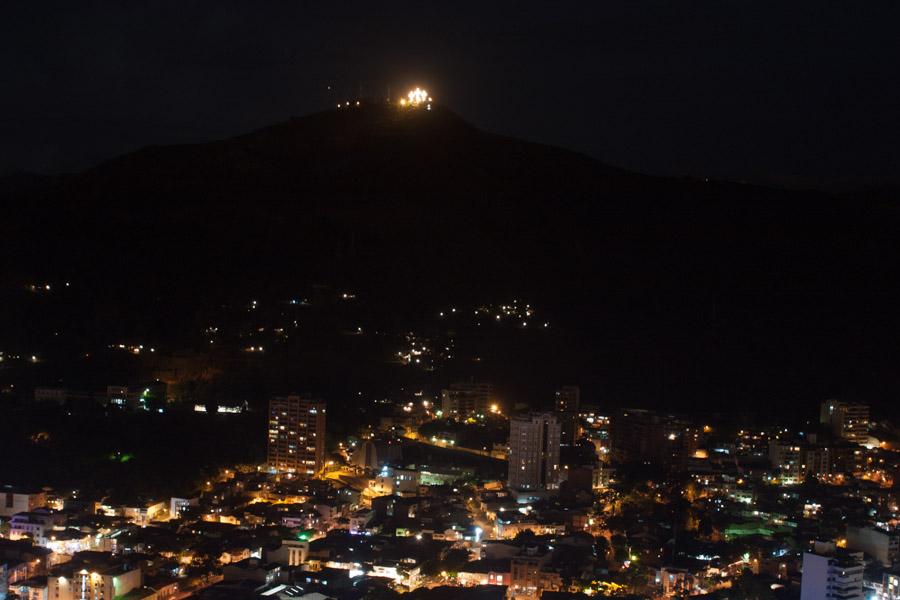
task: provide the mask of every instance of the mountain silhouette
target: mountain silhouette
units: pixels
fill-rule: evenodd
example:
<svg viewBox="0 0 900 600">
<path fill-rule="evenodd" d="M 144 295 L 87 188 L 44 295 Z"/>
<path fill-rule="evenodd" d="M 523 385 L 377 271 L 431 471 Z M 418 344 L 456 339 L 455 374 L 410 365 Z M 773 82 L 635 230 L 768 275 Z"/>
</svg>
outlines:
<svg viewBox="0 0 900 600">
<path fill-rule="evenodd" d="M 0 185 L 0 196 L 11 210 L 1 229 L 8 282 L 66 276 L 90 282 L 100 306 L 116 305 L 126 321 L 147 319 L 147 298 L 172 295 L 171 307 L 268 292 L 286 293 L 298 282 L 325 282 L 366 290 L 373 311 L 420 315 L 448 302 L 484 302 L 513 297 L 529 297 L 573 331 L 571 368 L 626 400 L 684 405 L 695 400 L 708 406 L 732 397 L 753 402 L 850 394 L 869 399 L 885 389 L 900 391 L 900 381 L 885 358 L 898 349 L 900 320 L 895 316 L 898 218 L 894 203 L 877 196 L 856 197 L 780 190 L 735 183 L 647 176 L 618 169 L 577 153 L 480 131 L 444 106 L 413 110 L 363 102 L 281 123 L 229 139 L 197 144 L 147 147 L 76 174 L 18 177 Z"/>
</svg>

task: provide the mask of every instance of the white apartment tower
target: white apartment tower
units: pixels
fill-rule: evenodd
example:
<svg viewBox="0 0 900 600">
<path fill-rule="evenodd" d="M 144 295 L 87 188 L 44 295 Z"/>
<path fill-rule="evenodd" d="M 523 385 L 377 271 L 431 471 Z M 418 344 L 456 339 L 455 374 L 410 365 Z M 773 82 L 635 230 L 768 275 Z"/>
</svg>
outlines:
<svg viewBox="0 0 900 600">
<path fill-rule="evenodd" d="M 801 587 L 801 600 L 865 600 L 863 588 L 864 556 L 862 552 L 851 552 L 841 553 L 831 556 L 805 552 L 803 558 L 803 569 Z"/>
</svg>

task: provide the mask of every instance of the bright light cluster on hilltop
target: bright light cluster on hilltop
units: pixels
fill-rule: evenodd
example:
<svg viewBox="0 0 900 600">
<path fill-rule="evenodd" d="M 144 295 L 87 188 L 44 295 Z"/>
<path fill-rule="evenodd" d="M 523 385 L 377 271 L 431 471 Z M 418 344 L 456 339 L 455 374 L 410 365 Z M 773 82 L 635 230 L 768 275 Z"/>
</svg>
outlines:
<svg viewBox="0 0 900 600">
<path fill-rule="evenodd" d="M 400 100 L 400 106 L 407 107 L 418 107 L 424 104 L 427 110 L 431 110 L 431 106 L 432 98 L 426 90 L 417 87 L 414 89 L 409 91 L 406 98 Z"/>
</svg>

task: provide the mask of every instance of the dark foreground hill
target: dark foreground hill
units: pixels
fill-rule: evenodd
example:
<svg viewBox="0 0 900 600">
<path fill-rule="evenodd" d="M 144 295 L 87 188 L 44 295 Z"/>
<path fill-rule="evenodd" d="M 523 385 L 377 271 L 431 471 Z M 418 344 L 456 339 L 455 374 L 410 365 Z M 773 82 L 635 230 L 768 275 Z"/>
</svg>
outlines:
<svg viewBox="0 0 900 600">
<path fill-rule="evenodd" d="M 409 112 L 378 105 L 346 108 L 296 119 L 232 139 L 201 144 L 145 148 L 82 173 L 42 179 L 20 178 L 1 187 L 7 216 L 2 223 L 4 267 L 9 282 L 64 276 L 91 282 L 98 307 L 113 307 L 122 321 L 162 320 L 177 329 L 179 311 L 227 297 L 249 297 L 261 290 L 286 293 L 299 282 L 323 281 L 367 291 L 371 305 L 383 313 L 412 314 L 452 302 L 530 298 L 556 316 L 573 335 L 565 372 L 547 377 L 580 380 L 609 402 L 681 407 L 758 406 L 844 395 L 883 404 L 900 392 L 900 376 L 894 366 L 900 345 L 900 319 L 897 315 L 898 219 L 893 205 L 868 199 L 783 191 L 730 183 L 654 178 L 621 171 L 572 152 L 493 135 L 474 128 L 447 109 Z M 148 302 L 166 294 L 170 313 L 160 317 Z"/>
</svg>

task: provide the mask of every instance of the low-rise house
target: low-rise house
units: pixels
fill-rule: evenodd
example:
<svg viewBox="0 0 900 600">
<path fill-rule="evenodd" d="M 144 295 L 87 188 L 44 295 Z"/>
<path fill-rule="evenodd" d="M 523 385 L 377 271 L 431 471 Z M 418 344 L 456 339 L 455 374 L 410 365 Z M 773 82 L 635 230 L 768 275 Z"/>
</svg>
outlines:
<svg viewBox="0 0 900 600">
<path fill-rule="evenodd" d="M 352 533 L 362 533 L 366 531 L 366 527 L 371 520 L 374 514 L 371 510 L 365 509 L 360 509 L 353 513 L 349 517 L 349 531 Z"/>
<path fill-rule="evenodd" d="M 22 600 L 48 600 L 48 580 L 47 576 L 36 576 L 20 581 L 12 587 L 21 599 Z"/>
<path fill-rule="evenodd" d="M 251 558 L 251 552 L 249 548 L 243 547 L 229 547 L 222 552 L 217 561 L 222 564 L 229 564 L 238 563 Z"/>
<path fill-rule="evenodd" d="M 513 600 L 537 600 L 545 590 L 556 591 L 563 589 L 563 584 L 559 573 L 548 568 L 553 553 L 546 547 L 535 545 L 528 545 L 520 553 L 511 559 L 510 566 L 510 572 L 509 597 Z"/>
<path fill-rule="evenodd" d="M 0 562 L 4 562 L 8 565 L 10 582 L 26 579 L 36 575 L 45 575 L 50 564 L 51 550 L 35 545 L 30 540 L 23 540 L 15 541 L 0 539 Z M 21 574 L 18 573 L 21 568 Z"/>
<path fill-rule="evenodd" d="M 37 545 L 46 546 L 51 534 L 56 527 L 61 527 L 65 522 L 65 516 L 60 513 L 55 513 L 44 510 L 17 513 L 10 519 L 10 539 L 15 540 L 26 538 L 32 539 Z"/>
<path fill-rule="evenodd" d="M 169 576 L 157 576 L 159 577 L 145 579 L 145 586 L 155 592 L 156 596 L 156 600 L 166 600 L 175 597 L 180 593 L 179 580 L 173 578 Z"/>
<path fill-rule="evenodd" d="M 281 545 L 277 548 L 272 550 L 267 550 L 265 556 L 268 561 L 291 567 L 297 566 L 305 562 L 309 553 L 309 542 L 293 539 L 286 539 L 281 541 Z"/>
<path fill-rule="evenodd" d="M 119 516 L 123 517 L 138 526 L 145 526 L 163 514 L 168 508 L 168 504 L 162 501 L 143 500 L 138 502 L 116 503 L 105 502 L 100 505 L 99 510 L 103 515 L 112 517 Z"/>
<path fill-rule="evenodd" d="M 47 501 L 46 493 L 40 490 L 23 488 L 18 488 L 11 486 L 2 486 L 0 489 L 0 516 L 10 517 L 18 513 L 25 512 L 30 512 L 47 505 Z"/>
<path fill-rule="evenodd" d="M 468 563 L 458 571 L 457 580 L 462 586 L 489 585 L 502 585 L 506 586 L 510 585 L 511 573 L 510 565 L 511 561 L 508 559 L 481 559 Z"/>
<path fill-rule="evenodd" d="M 503 518 L 498 519 L 496 523 L 497 533 L 500 538 L 505 539 L 513 539 L 518 535 L 526 531 L 530 531 L 539 536 L 546 535 L 565 535 L 567 528 L 565 522 L 557 522 L 525 517 L 519 513 L 516 517 L 508 520 Z"/>
<path fill-rule="evenodd" d="M 281 565 L 274 563 L 267 563 L 257 558 L 247 558 L 238 562 L 226 565 L 223 569 L 224 581 L 231 581 L 248 580 L 260 583 L 269 584 L 278 581 L 281 574 L 282 569 Z"/>
<path fill-rule="evenodd" d="M 349 588 L 352 584 L 349 570 L 345 569 L 329 568 L 325 567 L 317 571 L 311 572 L 302 572 L 297 575 L 296 579 L 296 583 L 306 588 L 335 591 Z"/>
<path fill-rule="evenodd" d="M 182 498 L 180 497 L 171 497 L 168 510 L 169 510 L 169 518 L 174 519 L 181 518 L 185 513 L 189 511 L 191 507 L 195 507 L 199 505 L 199 497 Z"/>
<path fill-rule="evenodd" d="M 44 544 L 44 546 L 52 551 L 51 562 L 55 563 L 65 561 L 67 557 L 83 551 L 99 549 L 104 551 L 104 548 L 98 548 L 97 539 L 89 533 L 84 532 L 78 529 L 70 528 L 50 531 Z"/>
<path fill-rule="evenodd" d="M 661 594 L 668 597 L 675 596 L 683 596 L 696 595 L 700 591 L 697 578 L 687 569 L 671 567 L 664 567 L 656 571 L 655 582 Z"/>
<path fill-rule="evenodd" d="M 113 600 L 142 587 L 143 577 L 142 570 L 138 564 L 111 557 L 110 553 L 84 552 L 75 556 L 72 561 L 54 567 L 48 577 L 48 597 L 52 600 L 79 600 L 87 597 L 93 600 Z"/>
</svg>

